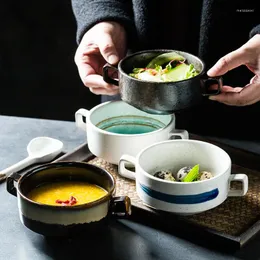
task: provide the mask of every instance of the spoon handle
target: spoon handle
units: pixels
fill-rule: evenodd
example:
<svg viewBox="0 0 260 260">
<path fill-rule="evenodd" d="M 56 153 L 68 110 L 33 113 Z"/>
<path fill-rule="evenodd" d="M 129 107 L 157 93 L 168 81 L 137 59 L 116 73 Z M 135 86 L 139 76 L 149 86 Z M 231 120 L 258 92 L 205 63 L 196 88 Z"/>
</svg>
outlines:
<svg viewBox="0 0 260 260">
<path fill-rule="evenodd" d="M 28 157 L 7 168 L 1 171 L 0 172 L 2 174 L 8 175 L 13 172 L 18 171 L 24 168 L 25 168 L 35 162 L 35 158 L 33 158 L 29 156 Z"/>
</svg>

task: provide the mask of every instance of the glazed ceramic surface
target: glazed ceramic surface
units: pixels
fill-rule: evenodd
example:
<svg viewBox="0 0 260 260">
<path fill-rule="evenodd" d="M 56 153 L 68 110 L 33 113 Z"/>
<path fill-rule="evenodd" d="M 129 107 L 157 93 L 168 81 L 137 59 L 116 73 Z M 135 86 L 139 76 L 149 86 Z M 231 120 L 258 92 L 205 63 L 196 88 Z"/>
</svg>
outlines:
<svg viewBox="0 0 260 260">
<path fill-rule="evenodd" d="M 119 175 L 136 180 L 136 187 L 137 193 L 143 202 L 151 207 L 161 210 L 181 214 L 196 214 L 213 208 L 224 202 L 228 196 L 244 196 L 248 189 L 248 179 L 246 174 L 231 174 L 231 160 L 228 154 L 219 147 L 209 143 L 195 140 L 170 140 L 154 144 L 144 149 L 135 157 L 127 155 L 122 156 L 119 163 Z M 215 176 L 207 180 L 192 182 L 174 182 L 157 178 L 152 175 L 156 172 L 163 170 L 170 170 L 177 173 L 182 167 L 199 164 L 201 171 L 210 171 Z M 232 181 L 238 181 L 242 183 L 242 189 L 237 190 L 233 189 L 231 191 L 230 186 Z M 135 166 L 135 172 L 128 170 L 124 165 L 130 163 Z"/>
<path fill-rule="evenodd" d="M 129 197 L 113 197 L 115 186 L 115 181 L 111 174 L 104 170 L 96 166 L 84 163 L 76 162 L 60 162 L 58 163 L 52 163 L 37 167 L 22 176 L 18 174 L 14 173 L 7 178 L 7 191 L 13 195 L 17 196 L 19 213 L 21 221 L 25 226 L 33 231 L 44 235 L 53 236 L 67 235 L 71 234 L 76 230 L 95 227 L 104 222 L 109 214 L 120 215 L 126 215 L 130 214 L 131 205 Z M 96 184 L 108 192 L 105 196 L 95 201 L 79 205 L 69 206 L 62 206 L 58 204 L 57 206 L 43 204 L 30 200 L 27 195 L 32 190 L 42 184 L 55 182 L 56 181 L 78 181 Z M 117 211 L 120 203 L 122 210 L 125 206 L 125 212 Z M 17 189 L 13 184 L 17 181 Z"/>
<path fill-rule="evenodd" d="M 210 78 L 204 73 L 205 65 L 203 61 L 197 57 L 189 53 L 175 50 L 146 50 L 129 55 L 120 61 L 117 68 L 116 68 L 108 64 L 104 67 L 103 79 L 107 82 L 115 85 L 119 85 L 121 99 L 139 109 L 152 114 L 170 114 L 196 106 L 202 101 L 203 96 L 214 95 L 219 94 L 222 86 L 222 78 L 220 77 Z M 199 74 L 192 78 L 175 82 L 159 82 L 145 81 L 134 78 L 128 75 L 132 72 L 133 68 L 145 68 L 148 63 L 155 57 L 163 53 L 170 52 L 174 51 L 186 58 L 187 62 L 194 64 L 195 67 Z M 119 79 L 116 80 L 109 77 L 108 72 L 110 69 L 119 71 Z M 218 89 L 214 91 L 209 90 L 209 86 L 213 84 L 213 83 L 218 85 Z"/>
<path fill-rule="evenodd" d="M 144 112 L 122 101 L 108 101 L 110 102 L 103 103 L 93 108 L 89 111 L 85 109 L 79 109 L 75 115 L 76 125 L 80 128 L 86 131 L 88 145 L 90 150 L 94 155 L 103 159 L 113 164 L 118 164 L 120 157 L 125 154 L 136 156 L 138 152 L 147 146 L 153 144 L 153 143 L 178 137 L 179 138 L 188 139 L 188 132 L 185 130 L 175 129 L 175 115 L 152 115 Z M 112 132 L 115 128 L 119 133 Z"/>
</svg>

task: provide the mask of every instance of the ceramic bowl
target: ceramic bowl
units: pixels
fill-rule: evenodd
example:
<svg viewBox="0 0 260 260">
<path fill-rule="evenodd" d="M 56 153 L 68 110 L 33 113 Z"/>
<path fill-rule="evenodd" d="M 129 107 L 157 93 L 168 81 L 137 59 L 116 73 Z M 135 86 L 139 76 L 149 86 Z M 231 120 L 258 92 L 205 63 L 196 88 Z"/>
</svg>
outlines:
<svg viewBox="0 0 260 260">
<path fill-rule="evenodd" d="M 19 213 L 21 222 L 28 228 L 33 231 L 46 236 L 69 236 L 90 231 L 97 230 L 101 227 L 106 225 L 110 216 L 128 216 L 131 212 L 131 202 L 128 196 L 114 197 L 115 185 L 115 181 L 112 175 L 103 169 L 90 164 L 78 162 L 58 162 L 39 166 L 21 176 L 16 173 L 11 174 L 7 179 L 7 191 L 11 194 L 17 197 Z M 104 197 L 92 202 L 79 205 L 69 206 L 63 206 L 59 205 L 55 206 L 38 203 L 29 199 L 27 195 L 33 189 L 45 183 L 52 183 L 56 181 L 81 181 L 95 184 L 103 188 L 108 192 Z M 13 184 L 17 181 L 17 185 Z"/>
<path fill-rule="evenodd" d="M 119 163 L 119 174 L 127 178 L 131 178 L 136 180 L 136 190 L 138 195 L 144 204 L 156 209 L 181 214 L 194 214 L 209 210 L 221 204 L 230 196 L 243 196 L 247 193 L 248 187 L 248 177 L 244 174 L 231 174 L 231 158 L 224 150 L 217 146 L 206 142 L 194 140 L 170 140 L 153 144 L 139 152 L 136 157 L 125 155 L 122 156 Z M 186 166 L 193 166 L 199 163 L 200 171 L 208 171 L 212 173 L 214 177 L 206 180 L 193 182 L 175 182 L 157 178 L 152 175 L 158 171 L 165 170 L 169 170 L 173 173 Z M 231 183 L 235 181 L 242 183 L 242 189 L 231 189 Z M 126 163 L 135 165 L 135 171 L 127 170 Z"/>
<path fill-rule="evenodd" d="M 96 156 L 102 158 L 106 161 L 113 164 L 118 164 L 120 157 L 124 154 L 128 154 L 134 156 L 145 147 L 159 141 L 168 140 L 172 138 L 181 138 L 188 139 L 188 131 L 175 128 L 176 120 L 175 115 L 152 115 L 144 112 L 122 101 L 109 101 L 96 106 L 90 110 L 84 109 L 79 109 L 75 114 L 76 125 L 84 131 L 86 132 L 88 145 L 91 152 Z"/>
<path fill-rule="evenodd" d="M 106 82 L 119 86 L 120 95 L 122 100 L 139 109 L 152 114 L 170 114 L 189 109 L 201 103 L 204 96 L 212 95 L 216 95 L 220 93 L 222 85 L 222 77 L 209 78 L 205 72 L 205 64 L 200 58 L 190 53 L 177 50 L 155 49 L 157 50 L 146 50 L 134 53 L 126 57 L 120 61 L 117 67 L 107 64 L 104 66 L 103 73 L 103 78 Z M 184 57 L 189 64 L 193 64 L 199 73 L 197 76 L 187 79 L 174 82 L 161 82 L 145 81 L 129 76 L 129 73 L 132 73 L 133 68 L 145 68 L 148 63 L 155 57 L 161 54 L 172 51 L 176 52 Z M 109 76 L 109 71 L 117 71 L 119 75 L 119 79 L 114 79 Z M 211 90 L 210 87 L 213 83 L 218 85 L 217 90 Z"/>
</svg>

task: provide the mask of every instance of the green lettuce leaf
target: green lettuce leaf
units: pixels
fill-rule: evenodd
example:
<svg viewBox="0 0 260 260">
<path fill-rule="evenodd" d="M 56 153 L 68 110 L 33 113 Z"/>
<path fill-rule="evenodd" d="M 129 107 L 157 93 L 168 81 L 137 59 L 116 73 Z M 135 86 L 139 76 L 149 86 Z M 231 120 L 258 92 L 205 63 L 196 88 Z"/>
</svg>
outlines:
<svg viewBox="0 0 260 260">
<path fill-rule="evenodd" d="M 196 165 L 195 165 L 185 177 L 182 181 L 185 182 L 193 182 L 195 179 L 196 181 L 199 175 L 199 164 L 198 164 Z"/>
</svg>

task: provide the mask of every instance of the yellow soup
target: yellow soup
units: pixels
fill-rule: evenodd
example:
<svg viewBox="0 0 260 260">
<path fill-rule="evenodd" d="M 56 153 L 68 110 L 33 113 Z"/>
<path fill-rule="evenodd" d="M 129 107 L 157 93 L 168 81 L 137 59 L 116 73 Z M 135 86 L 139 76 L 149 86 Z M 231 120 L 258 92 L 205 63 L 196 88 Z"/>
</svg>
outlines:
<svg viewBox="0 0 260 260">
<path fill-rule="evenodd" d="M 28 194 L 28 198 L 36 202 L 49 205 L 70 206 L 83 204 L 95 201 L 105 196 L 108 192 L 102 188 L 96 185 L 84 182 L 57 182 L 44 184 L 34 189 Z"/>
</svg>

